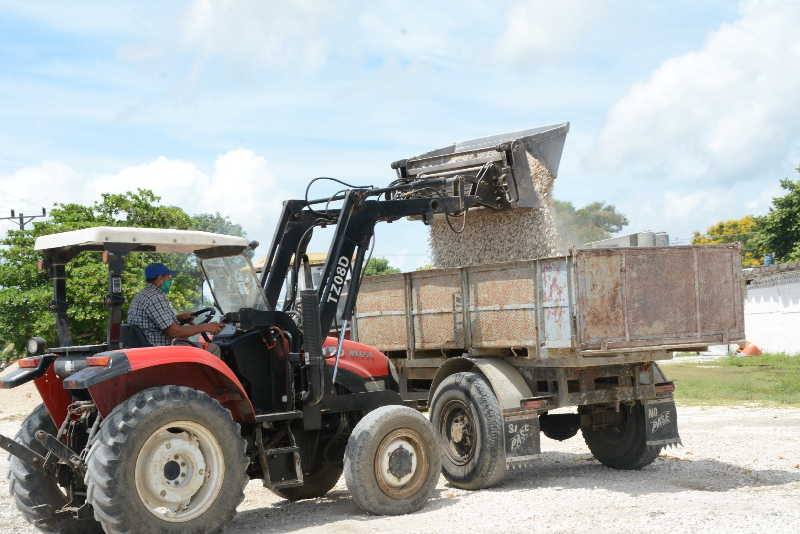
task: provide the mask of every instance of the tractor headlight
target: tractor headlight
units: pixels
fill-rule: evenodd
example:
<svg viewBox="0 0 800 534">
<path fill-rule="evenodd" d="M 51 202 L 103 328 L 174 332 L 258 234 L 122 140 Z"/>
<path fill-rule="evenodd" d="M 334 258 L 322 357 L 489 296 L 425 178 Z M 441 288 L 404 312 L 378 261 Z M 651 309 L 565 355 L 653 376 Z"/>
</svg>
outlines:
<svg viewBox="0 0 800 534">
<path fill-rule="evenodd" d="M 35 355 L 40 354 L 44 352 L 46 348 L 46 342 L 43 338 L 35 336 L 29 339 L 27 343 L 27 352 L 31 355 Z"/>
</svg>

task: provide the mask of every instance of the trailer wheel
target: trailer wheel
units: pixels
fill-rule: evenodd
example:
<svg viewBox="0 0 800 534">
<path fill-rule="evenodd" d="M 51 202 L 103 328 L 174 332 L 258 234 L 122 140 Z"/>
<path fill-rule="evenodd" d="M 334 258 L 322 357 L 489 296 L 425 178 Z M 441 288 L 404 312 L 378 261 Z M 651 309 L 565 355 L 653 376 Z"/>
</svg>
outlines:
<svg viewBox="0 0 800 534">
<path fill-rule="evenodd" d="M 477 372 L 462 372 L 451 375 L 441 382 L 433 394 L 430 408 L 431 420 L 442 444 L 444 452 L 442 463 L 444 477 L 456 487 L 473 490 L 489 487 L 500 483 L 505 475 L 505 444 L 503 432 L 504 426 L 498 401 L 486 379 Z"/>
<path fill-rule="evenodd" d="M 623 418 L 619 425 L 596 430 L 586 427 L 582 428 L 582 434 L 587 445 L 595 458 L 603 464 L 614 469 L 629 470 L 638 470 L 652 463 L 661 451 L 662 446 L 646 446 L 646 436 L 644 408 L 639 401 L 634 404 L 621 407 Z"/>
<path fill-rule="evenodd" d="M 245 447 L 238 425 L 227 410 L 206 394 L 187 387 L 165 386 L 147 389 L 136 394 L 116 407 L 101 425 L 98 439 L 90 452 L 87 463 L 87 500 L 93 505 L 95 517 L 109 534 L 138 533 L 218 532 L 233 518 L 237 506 L 244 498 L 243 490 L 247 482 Z"/>
<path fill-rule="evenodd" d="M 378 515 L 397 515 L 411 513 L 420 509 L 428 500 L 438 481 L 441 465 L 440 451 L 433 430 L 425 417 L 415 410 L 404 406 L 392 405 L 378 408 L 370 412 L 357 424 L 348 441 L 345 453 L 344 470 L 347 485 L 352 494 L 354 502 L 364 511 Z"/>
<path fill-rule="evenodd" d="M 27 521 L 45 532 L 68 534 L 91 533 L 100 533 L 102 530 L 99 523 L 92 519 L 79 520 L 69 517 L 58 517 L 54 513 L 67 503 L 67 497 L 55 478 L 48 476 L 41 472 L 32 468 L 15 456 L 11 456 L 8 475 L 10 493 L 14 498 L 17 507 Z M 24 420 L 15 440 L 44 456 L 47 451 L 34 436 L 37 430 L 43 430 L 55 436 L 57 430 L 45 406 L 41 404 Z"/>
</svg>

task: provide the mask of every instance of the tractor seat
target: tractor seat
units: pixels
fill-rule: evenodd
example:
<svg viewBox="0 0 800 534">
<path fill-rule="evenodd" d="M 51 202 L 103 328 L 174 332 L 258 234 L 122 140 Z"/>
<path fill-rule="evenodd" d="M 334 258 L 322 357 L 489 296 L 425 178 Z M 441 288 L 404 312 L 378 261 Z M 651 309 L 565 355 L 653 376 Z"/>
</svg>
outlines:
<svg viewBox="0 0 800 534">
<path fill-rule="evenodd" d="M 123 348 L 132 348 L 149 347 L 153 346 L 146 337 L 142 329 L 137 325 L 126 323 L 121 323 L 121 340 Z"/>
</svg>

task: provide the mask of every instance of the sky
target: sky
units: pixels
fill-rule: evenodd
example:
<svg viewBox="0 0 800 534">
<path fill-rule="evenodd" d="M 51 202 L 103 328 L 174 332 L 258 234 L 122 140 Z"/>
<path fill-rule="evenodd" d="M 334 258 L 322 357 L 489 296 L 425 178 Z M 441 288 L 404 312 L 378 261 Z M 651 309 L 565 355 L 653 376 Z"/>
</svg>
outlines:
<svg viewBox="0 0 800 534">
<path fill-rule="evenodd" d="M 783 177 L 800 178 L 794 171 L 800 164 L 800 1 L 543 1 L 365 2 L 287 1 L 61 2 L 0 0 L 0 215 L 11 209 L 32 213 L 58 202 L 92 202 L 102 193 L 147 188 L 190 213 L 221 212 L 239 224 L 266 249 L 284 199 L 301 197 L 309 178 L 331 175 L 359 185 L 385 185 L 395 177 L 389 163 L 462 140 L 568 121 L 570 127 L 555 188 L 555 197 L 581 206 L 597 200 L 613 204 L 631 220 L 623 232 L 668 231 L 674 242 L 685 243 L 716 221 L 766 213 Z M 427 229 L 417 220 L 378 226 L 374 253 L 406 271 L 428 262 Z M 336 188 L 318 182 L 311 196 L 322 197 Z M 310 248 L 327 249 L 320 238 Z"/>
</svg>

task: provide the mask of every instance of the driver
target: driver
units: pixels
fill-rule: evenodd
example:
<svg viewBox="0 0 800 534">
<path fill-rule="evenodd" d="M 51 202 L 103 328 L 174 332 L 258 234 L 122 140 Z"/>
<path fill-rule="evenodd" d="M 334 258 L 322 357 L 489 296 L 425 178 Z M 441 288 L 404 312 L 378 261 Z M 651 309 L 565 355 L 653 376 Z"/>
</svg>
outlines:
<svg viewBox="0 0 800 534">
<path fill-rule="evenodd" d="M 182 323 L 189 321 L 194 317 L 191 313 L 184 313 L 176 315 L 166 296 L 171 287 L 173 276 L 178 273 L 169 269 L 161 263 L 152 263 L 146 267 L 144 273 L 148 285 L 134 296 L 128 311 L 128 323 L 138 326 L 143 332 L 148 341 L 154 346 L 161 346 L 174 344 L 179 345 L 201 346 L 185 338 L 203 332 L 216 335 L 222 328 L 222 324 L 217 322 L 211 322 L 195 325 Z M 206 350 L 219 357 L 220 353 L 219 346 L 213 343 L 208 343 Z"/>
</svg>

